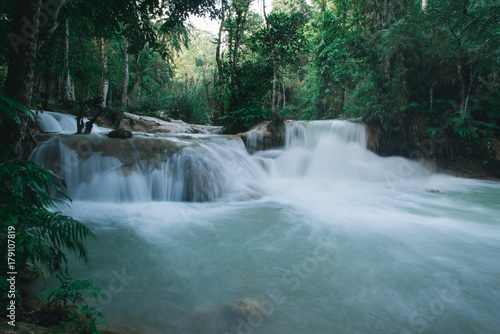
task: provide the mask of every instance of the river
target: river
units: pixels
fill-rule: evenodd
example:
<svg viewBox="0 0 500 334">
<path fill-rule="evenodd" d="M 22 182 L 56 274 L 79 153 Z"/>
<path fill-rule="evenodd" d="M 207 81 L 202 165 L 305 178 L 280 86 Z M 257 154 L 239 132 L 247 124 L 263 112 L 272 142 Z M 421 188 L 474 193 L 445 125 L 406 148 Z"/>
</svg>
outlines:
<svg viewBox="0 0 500 334">
<path fill-rule="evenodd" d="M 40 144 L 31 159 L 54 169 L 66 179 L 73 202 L 61 211 L 88 225 L 98 238 L 88 244 L 91 261 L 90 269 L 77 261 L 71 261 L 70 273 L 76 278 L 93 280 L 108 294 L 108 300 L 92 304 L 103 313 L 110 329 L 126 333 L 272 333 L 278 334 L 311 333 L 437 333 L 496 333 L 500 328 L 500 183 L 465 179 L 429 172 L 418 164 L 400 157 L 381 158 L 366 149 L 366 135 L 363 125 L 341 121 L 288 122 L 286 144 L 283 149 L 248 154 L 240 138 L 216 135 L 156 135 L 136 133 L 131 140 L 108 139 L 98 133 L 87 137 L 60 133 Z M 52 286 L 53 281 L 40 280 L 33 285 L 39 290 Z"/>
</svg>

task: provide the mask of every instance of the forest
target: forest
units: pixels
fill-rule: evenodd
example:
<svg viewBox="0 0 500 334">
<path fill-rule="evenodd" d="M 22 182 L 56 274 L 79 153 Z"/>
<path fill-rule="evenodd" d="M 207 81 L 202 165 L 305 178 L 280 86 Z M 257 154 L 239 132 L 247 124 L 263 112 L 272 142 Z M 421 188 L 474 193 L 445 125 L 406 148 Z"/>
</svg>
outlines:
<svg viewBox="0 0 500 334">
<path fill-rule="evenodd" d="M 273 1 L 272 5 L 263 1 L 176 1 L 106 2 L 106 6 L 90 1 L 41 1 L 39 9 L 31 8 L 32 0 L 3 4 L 1 28 L 4 38 L 0 47 L 0 82 L 4 95 L 26 106 L 43 109 L 60 105 L 73 107 L 73 111 L 91 115 L 93 105 L 100 105 L 114 120 L 122 111 L 180 119 L 191 123 L 225 125 L 227 133 L 244 132 L 262 120 L 302 119 L 357 118 L 380 127 L 384 133 L 400 132 L 405 134 L 404 143 L 412 148 L 441 130 L 470 150 L 479 150 L 483 141 L 490 145 L 498 134 L 499 106 L 499 7 L 496 1 L 405 1 L 347 1 Z M 217 36 L 187 24 L 190 14 L 215 20 L 219 26 Z M 481 154 L 487 164 L 488 154 Z M 403 150 L 399 152 L 381 152 L 410 154 Z M 82 106 L 87 100 L 95 103 Z"/>
<path fill-rule="evenodd" d="M 401 156 L 416 161 L 431 161 L 437 170 L 454 171 L 457 176 L 500 179 L 500 2 L 493 0 L 75 0 L 17 0 L 0 2 L 0 154 L 0 215 L 4 232 L 1 237 L 2 262 L 12 256 L 8 247 L 10 236 L 16 234 L 16 267 L 24 280 L 33 272 L 46 277 L 57 272 L 61 287 L 45 293 L 46 307 L 77 304 L 86 296 L 98 300 L 106 297 L 91 280 L 73 280 L 67 270 L 60 271 L 67 262 L 66 251 L 88 262 L 87 242 L 95 238 L 94 232 L 75 218 L 57 211 L 69 199 L 62 176 L 27 160 L 37 144 L 39 131 L 33 112 L 55 111 L 95 120 L 99 116 L 105 116 L 116 128 L 126 113 L 196 124 L 222 126 L 224 134 L 240 134 L 267 120 L 273 132 L 283 132 L 286 120 L 346 120 L 367 126 L 368 149 L 382 156 Z M 98 333 L 98 311 L 86 305 L 79 312 L 84 315 L 73 319 L 88 333 Z M 193 17 L 203 18 L 217 28 L 210 33 L 191 23 Z M 11 290 L 2 271 L 2 287 L 20 299 L 21 292 Z M 92 132 L 79 122 L 78 134 Z"/>
</svg>

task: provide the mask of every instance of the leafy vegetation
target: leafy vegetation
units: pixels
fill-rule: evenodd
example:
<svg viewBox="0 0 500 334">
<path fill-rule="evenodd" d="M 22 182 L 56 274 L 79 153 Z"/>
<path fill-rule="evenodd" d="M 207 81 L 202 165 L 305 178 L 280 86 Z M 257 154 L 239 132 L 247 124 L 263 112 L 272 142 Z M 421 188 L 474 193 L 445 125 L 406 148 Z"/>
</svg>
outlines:
<svg viewBox="0 0 500 334">
<path fill-rule="evenodd" d="M 89 307 L 86 300 L 89 298 L 94 300 L 107 299 L 107 297 L 95 283 L 91 280 L 74 280 L 70 275 L 68 271 L 68 266 L 56 276 L 59 282 L 59 287 L 47 290 L 43 292 L 45 303 L 46 303 L 45 312 L 50 312 L 60 314 L 63 320 L 70 324 L 74 324 L 73 329 L 74 333 L 91 334 L 101 333 L 97 328 L 98 324 L 103 325 L 107 323 L 96 319 L 99 317 L 101 318 L 104 316 L 93 307 Z M 69 308 L 70 305 L 79 305 L 79 308 L 71 312 Z"/>
<path fill-rule="evenodd" d="M 251 0 L 213 0 L 112 1 L 105 7 L 94 1 L 68 1 L 64 0 L 45 25 L 39 27 L 37 40 L 25 44 L 0 44 L 0 79 L 8 96 L 24 105 L 45 105 L 71 101 L 77 106 L 95 98 L 104 107 L 141 114 L 180 118 L 187 122 L 221 124 L 232 133 L 246 130 L 264 118 L 277 119 L 278 113 L 286 118 L 313 119 L 362 117 L 365 122 L 378 126 L 386 132 L 403 132 L 409 135 L 418 119 L 426 119 L 414 134 L 422 138 L 435 129 L 445 130 L 448 137 L 458 142 L 488 140 L 499 135 L 500 86 L 498 78 L 500 65 L 500 36 L 497 30 L 500 8 L 494 1 L 460 1 L 368 0 L 279 0 L 259 2 Z M 218 18 L 219 31 L 214 35 L 187 25 L 186 18 L 193 14 Z M 6 3 L 2 8 L 5 12 L 0 31 L 20 34 L 16 25 L 18 7 Z M 461 115 L 460 131 L 448 124 L 450 113 Z M 26 16 L 28 0 L 17 1 Z M 26 66 L 16 66 L 18 57 Z M 23 137 L 13 132 L 8 138 Z M 36 43 L 36 49 L 29 48 L 29 43 Z"/>
<path fill-rule="evenodd" d="M 95 236 L 86 226 L 77 221 L 54 210 L 66 202 L 50 194 L 54 192 L 64 199 L 70 200 L 64 192 L 64 181 L 53 172 L 31 162 L 9 158 L 11 148 L 2 145 L 2 160 L 0 164 L 0 228 L 4 231 L 12 231 L 12 233 L 3 233 L 0 237 L 0 256 L 4 263 L 9 263 L 9 271 L 15 271 L 20 279 L 24 279 L 41 274 L 48 277 L 51 272 L 58 270 L 67 262 L 66 251 L 75 252 L 83 261 L 88 262 L 88 254 L 84 243 Z M 67 269 L 56 276 L 61 283 L 60 289 L 46 291 L 47 302 L 49 306 L 62 304 L 64 309 L 68 301 L 74 304 L 83 302 L 83 294 L 95 298 L 104 297 L 99 288 L 95 287 L 91 281 L 75 281 L 70 278 Z M 33 119 L 33 113 L 25 107 L 7 98 L 0 97 L 3 112 L 15 124 L 20 125 L 23 118 Z M 81 308 L 84 314 L 86 333 L 96 333 L 95 309 Z M 17 298 L 17 306 L 21 300 L 18 285 L 14 295 L 1 295 L 1 300 Z M 4 285 L 8 278 L 1 276 Z M 1 124 L 0 130 L 5 130 L 5 124 Z M 7 261 L 7 257 L 16 261 Z"/>
<path fill-rule="evenodd" d="M 0 196 L 1 200 L 0 215 L 3 230 L 7 230 L 7 226 L 14 226 L 16 233 L 16 257 L 17 267 L 20 272 L 27 271 L 37 271 L 47 276 L 49 272 L 60 268 L 61 264 L 67 263 L 64 249 L 76 252 L 81 259 L 88 262 L 88 257 L 84 244 L 86 240 L 93 237 L 92 232 L 84 225 L 67 216 L 48 210 L 64 203 L 50 195 L 50 190 L 54 189 L 65 196 L 61 185 L 63 181 L 53 172 L 26 161 L 7 161 L 0 164 Z M 1 238 L 2 258 L 6 258 L 7 242 L 5 235 Z"/>
</svg>

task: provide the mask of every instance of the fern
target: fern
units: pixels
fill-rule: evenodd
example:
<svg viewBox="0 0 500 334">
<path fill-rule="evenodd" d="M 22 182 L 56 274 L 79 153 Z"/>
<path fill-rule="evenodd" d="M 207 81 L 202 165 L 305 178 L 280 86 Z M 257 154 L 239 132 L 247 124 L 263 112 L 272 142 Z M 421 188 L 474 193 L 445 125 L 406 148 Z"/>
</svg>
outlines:
<svg viewBox="0 0 500 334">
<path fill-rule="evenodd" d="M 90 334 L 101 333 L 97 328 L 97 324 L 106 324 L 105 322 L 96 320 L 96 317 L 104 317 L 95 307 L 89 307 L 86 301 L 87 297 L 94 300 L 102 299 L 107 300 L 107 296 L 100 288 L 96 286 L 94 281 L 90 280 L 74 280 L 70 275 L 67 267 L 56 276 L 59 282 L 59 287 L 47 290 L 42 293 L 44 297 L 46 312 L 55 312 L 61 314 L 63 318 L 75 323 L 75 329 L 80 333 L 88 333 Z M 68 311 L 68 305 L 79 305 L 79 308 L 72 313 Z M 79 317 L 78 314 L 84 315 Z"/>
<path fill-rule="evenodd" d="M 94 237 L 93 233 L 84 225 L 72 218 L 50 210 L 66 204 L 65 200 L 70 200 L 64 191 L 66 185 L 61 178 L 51 171 L 31 162 L 20 160 L 8 160 L 0 162 L 0 223 L 2 230 L 6 231 L 9 225 L 15 227 L 16 235 L 16 269 L 21 273 L 26 270 L 42 272 L 46 276 L 50 271 L 59 269 L 62 264 L 67 262 L 64 249 L 77 253 L 80 259 L 88 263 L 88 257 L 85 245 L 86 240 Z M 0 109 L 16 123 L 21 122 L 22 119 L 35 117 L 31 112 L 14 101 L 0 97 Z M 0 256 L 6 259 L 7 240 L 4 236 L 0 238 Z M 51 196 L 52 191 L 59 193 L 63 200 Z"/>
</svg>

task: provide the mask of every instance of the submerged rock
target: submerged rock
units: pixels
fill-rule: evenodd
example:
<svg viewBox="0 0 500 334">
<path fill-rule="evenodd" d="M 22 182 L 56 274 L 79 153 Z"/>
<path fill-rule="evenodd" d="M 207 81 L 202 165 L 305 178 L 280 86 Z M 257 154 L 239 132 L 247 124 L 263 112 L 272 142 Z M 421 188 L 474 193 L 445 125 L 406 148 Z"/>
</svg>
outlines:
<svg viewBox="0 0 500 334">
<path fill-rule="evenodd" d="M 234 301 L 227 306 L 226 311 L 231 314 L 241 317 L 245 319 L 255 317 L 267 317 L 270 315 L 268 310 L 266 308 L 266 304 L 259 300 L 254 298 L 243 298 Z"/>
<path fill-rule="evenodd" d="M 235 328 L 239 328 L 248 322 L 264 321 L 263 319 L 269 317 L 271 310 L 270 306 L 259 300 L 254 298 L 241 298 L 224 305 L 206 305 L 197 307 L 179 319 L 179 328 L 185 328 L 187 325 L 191 332 L 210 334 L 218 334 L 228 332 L 232 332 Z"/>
</svg>

